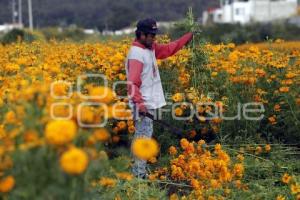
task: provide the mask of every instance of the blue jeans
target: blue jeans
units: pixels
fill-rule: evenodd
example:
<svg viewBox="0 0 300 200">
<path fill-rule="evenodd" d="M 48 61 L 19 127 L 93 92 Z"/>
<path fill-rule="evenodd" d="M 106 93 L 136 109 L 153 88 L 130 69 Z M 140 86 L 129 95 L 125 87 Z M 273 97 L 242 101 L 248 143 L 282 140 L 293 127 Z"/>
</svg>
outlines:
<svg viewBox="0 0 300 200">
<path fill-rule="evenodd" d="M 144 137 L 151 138 L 153 133 L 153 123 L 152 119 L 149 118 L 144 116 L 140 116 L 137 112 L 136 114 L 136 110 L 135 105 L 132 110 L 133 112 L 133 116 L 135 128 L 136 129 L 135 131 L 133 140 L 139 137 Z M 132 167 L 132 173 L 136 176 L 143 176 L 147 173 L 146 172 L 147 161 L 139 159 L 134 156 L 133 156 L 134 162 L 133 166 Z M 155 110 L 153 109 L 148 109 L 148 113 L 154 115 Z M 131 155 L 134 155 L 132 154 L 131 152 Z"/>
</svg>

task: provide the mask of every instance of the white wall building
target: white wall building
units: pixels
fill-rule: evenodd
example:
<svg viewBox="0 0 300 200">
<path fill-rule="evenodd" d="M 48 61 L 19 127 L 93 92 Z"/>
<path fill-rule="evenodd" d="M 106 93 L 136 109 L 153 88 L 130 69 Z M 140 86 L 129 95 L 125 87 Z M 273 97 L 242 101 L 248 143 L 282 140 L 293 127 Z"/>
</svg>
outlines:
<svg viewBox="0 0 300 200">
<path fill-rule="evenodd" d="M 202 16 L 203 24 L 211 23 L 238 23 L 245 24 L 251 22 L 264 22 L 276 20 L 281 19 L 285 19 L 297 14 L 297 0 L 220 0 L 220 7 L 218 8 L 205 11 Z"/>
<path fill-rule="evenodd" d="M 0 33 L 6 33 L 14 29 L 21 29 L 23 28 L 23 24 L 20 24 L 17 23 L 13 24 L 4 24 L 0 25 Z"/>
</svg>

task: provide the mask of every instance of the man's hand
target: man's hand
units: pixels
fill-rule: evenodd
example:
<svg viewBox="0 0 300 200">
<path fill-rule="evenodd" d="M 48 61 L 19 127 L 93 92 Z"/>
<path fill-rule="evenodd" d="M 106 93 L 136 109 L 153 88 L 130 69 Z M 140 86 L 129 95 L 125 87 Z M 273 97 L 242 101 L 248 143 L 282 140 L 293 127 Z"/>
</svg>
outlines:
<svg viewBox="0 0 300 200">
<path fill-rule="evenodd" d="M 138 106 L 138 111 L 140 115 L 145 116 L 148 111 L 146 107 L 143 105 L 142 106 Z"/>
</svg>

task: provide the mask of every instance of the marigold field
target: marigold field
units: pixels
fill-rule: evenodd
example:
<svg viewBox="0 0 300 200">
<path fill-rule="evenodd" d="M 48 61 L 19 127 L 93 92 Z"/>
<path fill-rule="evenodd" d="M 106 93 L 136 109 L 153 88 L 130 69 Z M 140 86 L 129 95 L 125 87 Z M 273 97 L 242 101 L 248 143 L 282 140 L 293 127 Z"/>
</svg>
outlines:
<svg viewBox="0 0 300 200">
<path fill-rule="evenodd" d="M 125 85 L 120 84 L 113 88 L 115 81 L 126 81 L 124 62 L 132 39 L 118 41 L 109 41 L 91 44 L 53 41 L 48 42 L 18 43 L 0 46 L 0 174 L 0 199 L 47 199 L 51 200 L 66 199 L 111 199 L 115 200 L 132 199 L 206 199 L 210 200 L 233 199 L 264 199 L 269 200 L 300 199 L 300 116 L 299 112 L 300 98 L 300 45 L 296 42 L 288 43 L 278 39 L 273 43 L 237 45 L 231 43 L 215 45 L 194 41 L 174 56 L 159 62 L 160 73 L 169 109 L 173 104 L 176 117 L 189 117 L 193 109 L 198 115 L 183 121 L 174 120 L 170 112 L 163 112 L 163 119 L 171 124 L 184 130 L 180 136 L 155 123 L 153 139 L 139 139 L 133 145 L 132 151 L 135 156 L 148 160 L 150 175 L 148 180 L 136 179 L 131 173 L 132 162 L 130 148 L 135 128 L 127 102 Z M 261 117 L 257 120 L 246 119 L 244 113 L 245 104 L 252 102 L 252 112 L 249 117 Z M 208 118 L 211 111 L 233 119 L 225 120 L 221 117 Z M 87 76 L 89 74 L 104 74 L 109 85 L 105 86 L 101 77 Z M 159 38 L 160 42 L 168 42 L 168 38 L 164 36 Z M 93 127 L 106 121 L 105 127 Z M 87 100 L 86 95 L 94 97 Z"/>
</svg>

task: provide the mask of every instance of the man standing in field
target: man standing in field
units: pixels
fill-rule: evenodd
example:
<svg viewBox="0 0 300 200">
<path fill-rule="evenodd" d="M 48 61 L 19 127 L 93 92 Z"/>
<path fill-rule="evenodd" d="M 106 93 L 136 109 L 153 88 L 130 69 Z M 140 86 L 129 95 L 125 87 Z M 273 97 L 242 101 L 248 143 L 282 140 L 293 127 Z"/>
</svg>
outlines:
<svg viewBox="0 0 300 200">
<path fill-rule="evenodd" d="M 137 22 L 136 37 L 129 51 L 125 64 L 128 84 L 127 88 L 129 97 L 129 105 L 132 109 L 135 127 L 136 129 L 134 138 L 141 137 L 146 137 L 151 138 L 153 133 L 153 121 L 142 114 L 149 113 L 153 115 L 156 109 L 160 108 L 166 105 L 159 72 L 156 59 L 164 59 L 175 54 L 178 51 L 192 39 L 193 35 L 191 32 L 187 33 L 177 40 L 169 43 L 170 44 L 159 44 L 155 42 L 155 37 L 158 32 L 156 21 L 152 19 L 145 19 Z M 146 170 L 146 161 L 141 159 L 135 158 L 132 170 L 133 174 L 138 177 L 145 178 L 147 177 Z"/>
</svg>

